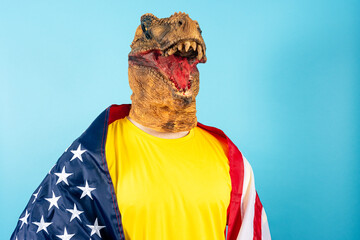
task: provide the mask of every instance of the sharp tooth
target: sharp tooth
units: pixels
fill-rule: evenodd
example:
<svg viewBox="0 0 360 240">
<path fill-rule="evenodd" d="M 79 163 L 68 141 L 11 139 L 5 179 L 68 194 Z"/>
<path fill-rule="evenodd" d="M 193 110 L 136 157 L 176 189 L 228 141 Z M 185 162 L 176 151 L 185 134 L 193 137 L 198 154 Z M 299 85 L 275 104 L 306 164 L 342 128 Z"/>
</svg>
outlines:
<svg viewBox="0 0 360 240">
<path fill-rule="evenodd" d="M 169 54 L 167 55 L 172 55 L 178 50 L 175 48 L 170 49 L 167 53 Z"/>
<path fill-rule="evenodd" d="M 198 45 L 197 51 L 198 51 L 197 59 L 200 60 L 201 60 L 201 59 L 203 56 L 202 48 L 201 45 Z"/>
<path fill-rule="evenodd" d="M 190 42 L 188 41 L 187 41 L 183 44 L 185 44 L 185 51 L 187 52 L 188 51 L 190 46 Z"/>
<path fill-rule="evenodd" d="M 191 42 L 191 46 L 194 51 L 196 51 L 196 46 L 197 46 L 196 42 Z"/>
<path fill-rule="evenodd" d="M 183 45 L 182 43 L 179 43 L 177 47 L 179 51 L 182 51 Z"/>
</svg>

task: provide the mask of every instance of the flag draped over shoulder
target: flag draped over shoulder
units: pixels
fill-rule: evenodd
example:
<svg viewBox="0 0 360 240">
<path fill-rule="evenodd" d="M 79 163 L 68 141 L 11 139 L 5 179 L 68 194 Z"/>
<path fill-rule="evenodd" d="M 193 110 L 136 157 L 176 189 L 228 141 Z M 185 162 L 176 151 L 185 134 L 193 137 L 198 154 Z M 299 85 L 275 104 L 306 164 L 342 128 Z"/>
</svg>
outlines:
<svg viewBox="0 0 360 240">
<path fill-rule="evenodd" d="M 116 120 L 127 116 L 131 107 L 128 103 L 124 105 L 113 105 L 100 114 L 87 130 L 67 148 L 55 165 L 49 172 L 41 184 L 35 191 L 20 217 L 16 228 L 11 237 L 12 240 L 33 239 L 116 239 L 125 240 L 121 220 L 121 215 L 118 208 L 115 194 L 105 158 L 105 149 L 107 126 Z M 232 190 L 227 219 L 228 228 L 226 240 L 262 239 L 271 239 L 266 215 L 255 189 L 253 172 L 250 165 L 237 148 L 221 130 L 198 123 L 198 126 L 227 141 L 228 147 L 228 155 L 232 185 Z"/>
</svg>

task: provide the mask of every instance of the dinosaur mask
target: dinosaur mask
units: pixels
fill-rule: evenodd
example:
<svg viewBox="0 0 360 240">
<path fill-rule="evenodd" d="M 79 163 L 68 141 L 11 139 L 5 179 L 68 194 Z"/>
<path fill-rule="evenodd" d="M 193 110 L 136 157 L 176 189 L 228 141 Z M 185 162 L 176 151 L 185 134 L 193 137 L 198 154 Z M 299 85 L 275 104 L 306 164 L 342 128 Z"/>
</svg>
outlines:
<svg viewBox="0 0 360 240">
<path fill-rule="evenodd" d="M 131 96 L 132 106 L 129 114 L 131 118 L 144 126 L 163 132 L 174 132 L 187 131 L 196 126 L 197 122 L 196 113 L 196 103 L 195 98 L 199 91 L 199 73 L 197 67 L 197 63 L 206 63 L 205 46 L 198 23 L 190 18 L 188 14 L 179 12 L 174 14 L 168 18 L 158 18 L 152 14 L 146 14 L 141 17 L 141 22 L 136 31 L 129 55 L 129 83 L 133 92 Z"/>
</svg>

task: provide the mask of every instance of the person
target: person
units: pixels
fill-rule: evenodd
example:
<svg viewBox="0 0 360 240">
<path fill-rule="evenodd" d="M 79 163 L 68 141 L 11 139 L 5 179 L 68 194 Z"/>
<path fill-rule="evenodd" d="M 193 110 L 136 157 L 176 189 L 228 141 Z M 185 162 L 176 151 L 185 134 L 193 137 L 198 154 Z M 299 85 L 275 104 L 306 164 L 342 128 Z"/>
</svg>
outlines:
<svg viewBox="0 0 360 240">
<path fill-rule="evenodd" d="M 11 239 L 124 239 L 128 240 L 151 239 L 241 239 L 271 239 L 266 214 L 255 188 L 253 172 L 249 163 L 230 139 L 219 129 L 201 124 L 197 121 L 195 98 L 199 91 L 199 71 L 195 65 L 206 62 L 206 48 L 198 22 L 191 19 L 188 14 L 178 12 L 167 18 L 158 18 L 152 14 L 144 14 L 136 31 L 129 55 L 129 83 L 132 90 L 131 104 L 113 105 L 106 109 L 79 138 L 74 141 L 59 159 L 54 167 L 35 191 L 21 216 Z"/>
</svg>

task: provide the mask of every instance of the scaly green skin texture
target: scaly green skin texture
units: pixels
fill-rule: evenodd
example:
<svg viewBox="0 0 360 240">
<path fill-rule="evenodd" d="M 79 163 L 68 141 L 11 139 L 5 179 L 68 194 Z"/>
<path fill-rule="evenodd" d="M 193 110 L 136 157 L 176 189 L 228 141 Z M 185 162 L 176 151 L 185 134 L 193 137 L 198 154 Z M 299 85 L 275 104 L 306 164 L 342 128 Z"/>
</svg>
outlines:
<svg viewBox="0 0 360 240">
<path fill-rule="evenodd" d="M 158 18 L 152 14 L 144 14 L 141 18 L 141 22 L 136 31 L 129 55 L 129 83 L 133 92 L 131 96 L 132 106 L 129 116 L 142 125 L 161 132 L 174 132 L 187 131 L 196 126 L 197 122 L 196 113 L 196 103 L 195 98 L 199 91 L 199 73 L 196 67 L 197 62 L 206 63 L 205 43 L 201 35 L 201 30 L 197 21 L 191 19 L 188 14 L 179 12 L 174 14 L 167 18 Z M 181 71 L 181 76 L 187 76 L 180 81 L 172 77 L 173 72 Z M 184 60 L 186 66 L 190 66 L 188 71 L 184 74 L 183 65 Z M 172 64 L 177 67 L 171 68 Z"/>
</svg>

